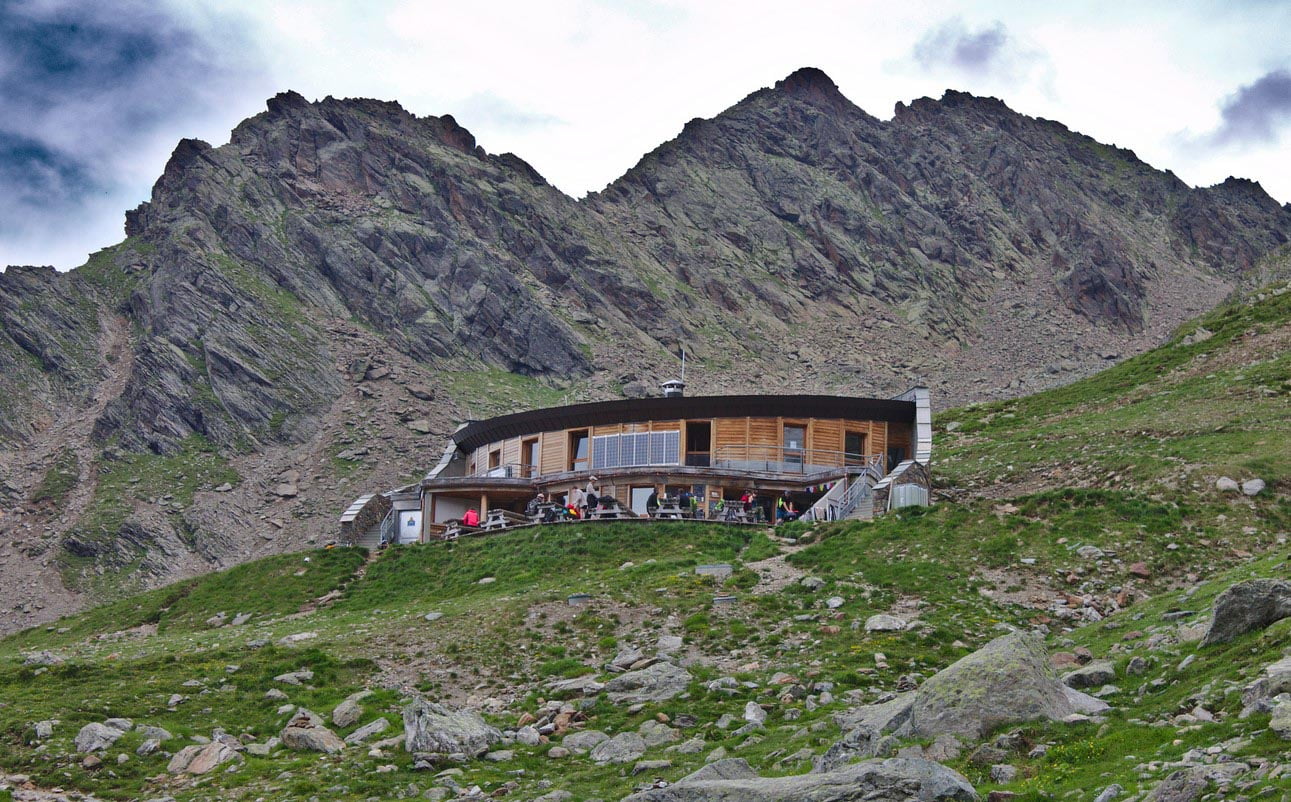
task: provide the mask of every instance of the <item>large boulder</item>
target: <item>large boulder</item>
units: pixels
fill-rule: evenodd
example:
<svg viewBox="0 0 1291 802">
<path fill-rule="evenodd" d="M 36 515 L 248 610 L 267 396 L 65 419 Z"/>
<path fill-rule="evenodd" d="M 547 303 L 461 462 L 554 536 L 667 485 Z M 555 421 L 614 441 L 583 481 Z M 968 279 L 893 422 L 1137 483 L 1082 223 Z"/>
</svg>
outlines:
<svg viewBox="0 0 1291 802">
<path fill-rule="evenodd" d="M 1291 616 L 1291 582 L 1275 579 L 1253 579 L 1235 584 L 1223 592 L 1215 601 L 1213 620 L 1202 641 L 1202 646 L 1227 642 L 1249 632 L 1263 629 L 1277 621 Z"/>
<path fill-rule="evenodd" d="M 1284 740 L 1291 740 L 1291 694 L 1281 694 L 1273 700 L 1273 705 L 1271 713 L 1269 729 Z"/>
<path fill-rule="evenodd" d="M 592 761 L 599 764 L 619 764 L 633 761 L 642 756 L 647 750 L 647 744 L 640 734 L 630 731 L 625 731 L 597 744 L 591 751 L 589 756 Z"/>
<path fill-rule="evenodd" d="M 425 752 L 479 756 L 488 751 L 490 746 L 502 740 L 502 733 L 486 723 L 477 713 L 470 711 L 456 711 L 422 699 L 414 699 L 403 711 L 405 735 L 405 747 L 407 751 L 416 753 Z"/>
<path fill-rule="evenodd" d="M 177 752 L 168 764 L 167 771 L 172 774 L 189 774 L 198 775 L 207 773 L 220 765 L 238 757 L 237 751 L 230 746 L 219 741 L 213 741 L 207 744 L 187 746 Z"/>
<path fill-rule="evenodd" d="M 321 717 L 308 710 L 301 708 L 282 731 L 280 737 L 283 744 L 290 749 L 301 751 L 315 751 L 332 754 L 342 751 L 345 747 L 344 742 L 332 731 L 323 725 Z"/>
<path fill-rule="evenodd" d="M 1098 660 L 1065 674 L 1061 679 L 1068 687 L 1076 689 L 1093 688 L 1100 687 L 1114 681 L 1116 676 L 1114 664 L 1110 661 Z"/>
<path fill-rule="evenodd" d="M 684 691 L 692 678 L 687 670 L 679 666 L 665 662 L 660 662 L 642 669 L 625 673 L 614 677 L 604 687 L 611 701 L 620 704 L 630 704 L 665 701 L 678 695 Z"/>
<path fill-rule="evenodd" d="M 626 797 L 623 802 L 786 802 L 909 802 L 974 801 L 980 799 L 965 777 L 939 764 L 920 759 L 892 758 L 849 765 L 832 772 L 769 778 L 761 777 L 742 759 L 722 760 L 708 765 L 668 787 L 648 790 Z"/>
<path fill-rule="evenodd" d="M 74 740 L 74 744 L 77 752 L 86 753 L 105 750 L 119 739 L 129 727 L 121 728 L 114 727 L 104 723 L 90 723 L 81 728 Z"/>
<path fill-rule="evenodd" d="M 1061 720 L 1077 712 L 1073 699 L 1097 701 L 1069 689 L 1055 677 L 1040 637 L 1031 633 L 1017 632 L 996 639 L 928 679 L 915 691 L 901 695 L 883 704 L 865 706 L 837 715 L 834 720 L 846 731 L 860 729 L 893 733 L 901 737 L 935 737 L 944 733 L 978 739 L 997 726 L 1039 719 Z M 1097 709 L 1107 709 L 1098 702 Z"/>
</svg>

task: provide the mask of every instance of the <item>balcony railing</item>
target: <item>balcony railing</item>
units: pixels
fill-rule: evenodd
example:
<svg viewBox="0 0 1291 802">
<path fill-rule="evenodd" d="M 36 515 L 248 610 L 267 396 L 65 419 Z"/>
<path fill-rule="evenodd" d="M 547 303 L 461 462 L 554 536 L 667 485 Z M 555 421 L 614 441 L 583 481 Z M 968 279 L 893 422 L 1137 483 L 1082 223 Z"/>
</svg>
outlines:
<svg viewBox="0 0 1291 802">
<path fill-rule="evenodd" d="M 848 474 L 870 473 L 876 481 L 884 475 L 886 459 L 883 454 L 863 455 L 834 451 L 745 444 L 718 446 L 710 452 L 687 452 L 675 465 L 696 468 L 710 468 L 717 470 L 798 475 L 837 472 L 845 468 Z M 563 470 L 541 475 L 538 466 L 515 463 L 504 463 L 488 468 L 479 468 L 473 473 L 468 473 L 465 478 L 516 480 L 540 478 L 553 476 L 574 477 L 596 472 L 597 469 Z M 656 470 L 669 467 L 669 464 L 598 469 L 603 472 L 631 470 Z"/>
<path fill-rule="evenodd" d="M 835 451 L 746 444 L 717 446 L 712 453 L 711 465 L 715 468 L 788 474 L 812 474 L 844 468 L 865 469 L 875 465 L 881 472 L 884 460 L 883 455 L 864 455 Z"/>
</svg>

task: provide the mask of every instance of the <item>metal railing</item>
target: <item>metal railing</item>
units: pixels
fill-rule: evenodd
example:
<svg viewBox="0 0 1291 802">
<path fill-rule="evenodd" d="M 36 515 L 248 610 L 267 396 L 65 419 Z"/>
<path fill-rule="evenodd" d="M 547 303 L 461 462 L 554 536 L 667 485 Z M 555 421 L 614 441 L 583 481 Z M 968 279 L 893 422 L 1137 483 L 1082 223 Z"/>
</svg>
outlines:
<svg viewBox="0 0 1291 802">
<path fill-rule="evenodd" d="M 808 521 L 829 521 L 841 519 L 842 505 L 848 485 L 843 481 L 839 481 L 832 487 L 810 508 L 801 516 L 801 520 Z"/>
<path fill-rule="evenodd" d="M 827 450 L 789 448 L 764 445 L 736 444 L 715 447 L 712 452 L 688 452 L 677 462 L 687 467 L 710 467 L 714 469 L 799 475 L 845 471 L 848 475 L 869 474 L 876 482 L 884 476 L 885 454 L 863 455 Z M 465 474 L 469 478 L 528 479 L 544 476 L 550 477 L 570 474 L 575 476 L 588 473 L 588 469 L 572 471 L 563 470 L 543 475 L 537 466 L 518 463 L 504 463 L 490 467 L 479 467 L 472 473 Z M 669 467 L 666 465 L 622 466 L 624 470 L 633 467 L 650 468 Z"/>
<path fill-rule="evenodd" d="M 380 524 L 380 536 L 378 545 L 392 544 L 397 542 L 398 532 L 398 512 L 392 507 Z"/>
<path fill-rule="evenodd" d="M 712 453 L 711 463 L 713 467 L 788 474 L 810 474 L 846 468 L 850 474 L 855 469 L 868 469 L 876 464 L 881 472 L 885 458 L 882 454 L 864 455 L 836 451 L 747 444 L 717 446 Z"/>
<path fill-rule="evenodd" d="M 866 501 L 873 498 L 874 482 L 870 474 L 864 473 L 853 478 L 847 487 L 837 513 L 839 520 L 848 518 Z"/>
</svg>

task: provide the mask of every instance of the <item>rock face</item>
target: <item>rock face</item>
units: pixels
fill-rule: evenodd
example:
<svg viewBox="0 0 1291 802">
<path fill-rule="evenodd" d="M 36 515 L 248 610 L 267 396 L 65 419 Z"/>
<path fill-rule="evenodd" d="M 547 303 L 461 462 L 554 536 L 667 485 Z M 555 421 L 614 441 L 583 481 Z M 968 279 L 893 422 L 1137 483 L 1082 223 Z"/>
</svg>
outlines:
<svg viewBox="0 0 1291 802">
<path fill-rule="evenodd" d="M 1213 620 L 1202 641 L 1202 646 L 1227 642 L 1245 633 L 1262 629 L 1277 621 L 1291 616 L 1291 582 L 1273 579 L 1253 579 L 1236 584 L 1228 588 L 1215 600 Z"/>
<path fill-rule="evenodd" d="M 665 788 L 653 789 L 626 797 L 622 802 L 714 802 L 721 800 L 760 802 L 889 802 L 955 800 L 963 802 L 980 799 L 973 788 L 963 776 L 939 764 L 919 759 L 893 758 L 850 765 L 832 772 L 773 778 L 761 778 L 742 758 L 717 761 Z"/>
<path fill-rule="evenodd" d="M 691 675 L 683 668 L 670 663 L 661 662 L 636 671 L 627 672 L 611 679 L 605 686 L 605 690 L 612 701 L 618 704 L 629 704 L 664 701 L 672 698 L 683 692 L 691 679 Z"/>
<path fill-rule="evenodd" d="M 1202 190 L 1053 122 L 1020 115 L 997 100 L 954 92 L 901 105 L 887 122 L 856 108 L 820 70 L 803 69 L 708 120 L 695 120 L 607 187 L 579 202 L 559 192 L 514 154 L 490 155 L 451 117 L 416 117 L 392 102 L 276 95 L 219 148 L 194 139 L 179 142 L 146 203 L 126 215 L 126 238 L 70 273 L 18 266 L 0 274 L 0 442 L 6 450 L 0 485 L 28 491 L 53 459 L 6 457 L 47 452 L 54 436 L 69 437 L 88 481 L 107 441 L 121 454 L 181 454 L 196 448 L 287 454 L 237 483 L 219 476 L 220 497 L 166 505 L 142 492 L 138 509 L 106 529 L 59 524 L 55 557 L 72 557 L 89 572 L 132 571 L 147 585 L 242 560 L 259 541 L 262 506 L 309 512 L 298 531 L 325 531 L 348 500 L 337 491 L 279 479 L 286 464 L 325 468 L 312 444 L 340 436 L 346 404 L 372 403 L 402 382 L 420 409 L 388 403 L 362 422 L 410 445 L 468 415 L 445 374 L 468 363 L 548 382 L 583 381 L 589 400 L 639 390 L 683 340 L 697 357 L 725 356 L 703 379 L 703 392 L 746 392 L 772 383 L 786 392 L 820 392 L 846 385 L 859 394 L 898 393 L 918 374 L 947 405 L 1039 389 L 1101 368 L 1101 353 L 1131 354 L 1151 346 L 1262 269 L 1260 260 L 1291 237 L 1291 213 L 1251 182 L 1234 179 Z M 415 467 L 382 455 L 380 478 L 391 480 Z M 0 525 L 25 530 L 26 511 Z"/>
<path fill-rule="evenodd" d="M 426 752 L 478 756 L 487 751 L 489 747 L 502 740 L 502 733 L 490 726 L 476 713 L 469 711 L 454 711 L 440 705 L 417 698 L 403 710 L 405 738 L 405 748 L 410 752 Z"/>
</svg>

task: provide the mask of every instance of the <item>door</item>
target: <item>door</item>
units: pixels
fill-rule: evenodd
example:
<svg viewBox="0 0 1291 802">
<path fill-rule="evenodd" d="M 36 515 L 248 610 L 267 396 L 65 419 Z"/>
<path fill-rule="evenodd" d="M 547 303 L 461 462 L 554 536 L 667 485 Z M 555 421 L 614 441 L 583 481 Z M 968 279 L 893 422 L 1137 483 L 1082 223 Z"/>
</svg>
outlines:
<svg viewBox="0 0 1291 802">
<path fill-rule="evenodd" d="M 538 463 L 539 457 L 538 439 L 522 440 L 521 453 L 521 464 L 522 476 L 526 478 L 532 478 L 539 475 Z"/>
<path fill-rule="evenodd" d="M 644 516 L 647 514 L 646 503 L 648 498 L 655 489 L 651 486 L 636 487 L 635 486 L 631 488 L 630 505 L 632 511 L 638 515 Z"/>
<path fill-rule="evenodd" d="M 399 523 L 397 535 L 397 543 L 404 544 L 417 543 L 420 539 L 422 514 L 420 510 L 406 510 L 399 512 Z"/>
<path fill-rule="evenodd" d="M 783 445 L 785 472 L 802 472 L 803 468 L 806 431 L 806 427 L 802 425 L 790 424 L 786 423 L 784 427 Z"/>
<path fill-rule="evenodd" d="M 710 421 L 687 421 L 685 425 L 685 450 L 684 465 L 698 467 L 710 467 L 711 461 L 712 425 Z"/>
</svg>

